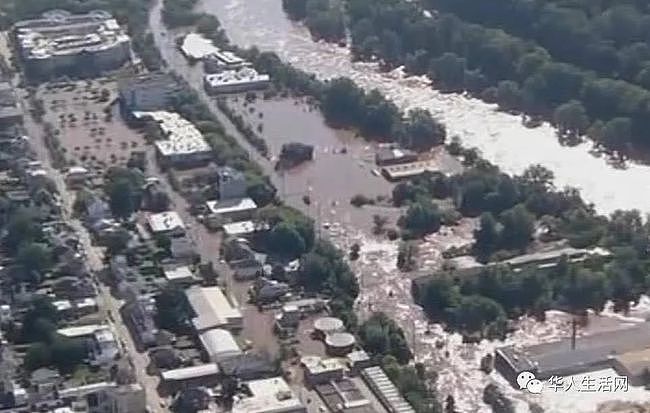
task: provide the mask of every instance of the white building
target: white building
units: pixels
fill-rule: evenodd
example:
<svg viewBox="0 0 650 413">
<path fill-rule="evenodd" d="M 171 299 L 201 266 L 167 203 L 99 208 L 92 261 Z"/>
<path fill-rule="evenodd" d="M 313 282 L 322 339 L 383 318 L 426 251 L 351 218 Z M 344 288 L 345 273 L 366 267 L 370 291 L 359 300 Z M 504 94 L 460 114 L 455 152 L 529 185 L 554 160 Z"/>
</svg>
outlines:
<svg viewBox="0 0 650 413">
<path fill-rule="evenodd" d="M 231 199 L 219 201 L 212 200 L 207 202 L 206 204 L 210 212 L 216 216 L 228 221 L 240 221 L 250 219 L 257 208 L 257 204 L 250 198 L 242 198 L 238 199 Z"/>
<path fill-rule="evenodd" d="M 228 70 L 218 73 L 204 75 L 204 87 L 207 92 L 213 94 L 242 92 L 263 89 L 269 86 L 270 82 L 270 77 L 266 74 L 260 74 L 252 68 L 245 67 L 238 70 Z"/>
<path fill-rule="evenodd" d="M 240 355 L 243 353 L 233 336 L 229 331 L 222 329 L 210 329 L 200 334 L 199 338 L 205 351 L 209 355 L 210 360 L 217 363 L 225 359 Z"/>
<path fill-rule="evenodd" d="M 184 284 L 194 282 L 195 278 L 189 266 L 182 265 L 180 266 L 170 267 L 163 270 L 166 281 L 179 284 Z"/>
<path fill-rule="evenodd" d="M 192 287 L 186 290 L 186 294 L 189 302 L 197 316 L 192 321 L 195 329 L 199 332 L 214 328 L 220 328 L 241 329 L 243 325 L 242 315 L 235 302 L 234 304 L 228 299 L 220 288 L 216 287 Z"/>
<path fill-rule="evenodd" d="M 175 235 L 183 235 L 185 232 L 185 225 L 177 212 L 173 211 L 168 211 L 160 213 L 152 214 L 148 215 L 147 219 L 149 227 L 154 234 Z"/>
<path fill-rule="evenodd" d="M 28 74 L 37 77 L 47 77 L 75 73 L 98 72 L 117 69 L 129 60 L 131 55 L 130 38 L 109 13 L 104 11 L 95 11 L 81 15 L 74 15 L 62 10 L 54 10 L 43 14 L 42 18 L 17 22 L 14 26 L 16 43 Z"/>
<path fill-rule="evenodd" d="M 303 413 L 307 411 L 305 407 L 292 391 L 284 379 L 280 377 L 251 381 L 244 385 L 249 391 L 250 396 L 238 398 L 234 401 L 232 413 Z"/>
<path fill-rule="evenodd" d="M 221 50 L 213 44 L 212 41 L 197 33 L 191 33 L 186 35 L 180 47 L 181 52 L 185 55 L 185 57 L 191 60 L 199 60 L 219 52 Z"/>
<path fill-rule="evenodd" d="M 158 157 L 160 161 L 166 164 L 177 165 L 193 165 L 208 162 L 212 159 L 212 149 L 206 141 L 200 131 L 191 123 L 176 113 L 161 111 L 144 112 L 137 111 L 132 114 L 136 119 L 150 119 L 157 122 L 164 138 L 155 142 Z"/>
<path fill-rule="evenodd" d="M 219 51 L 205 57 L 203 61 L 206 73 L 216 73 L 225 70 L 236 70 L 251 64 L 240 57 L 229 51 Z"/>
</svg>

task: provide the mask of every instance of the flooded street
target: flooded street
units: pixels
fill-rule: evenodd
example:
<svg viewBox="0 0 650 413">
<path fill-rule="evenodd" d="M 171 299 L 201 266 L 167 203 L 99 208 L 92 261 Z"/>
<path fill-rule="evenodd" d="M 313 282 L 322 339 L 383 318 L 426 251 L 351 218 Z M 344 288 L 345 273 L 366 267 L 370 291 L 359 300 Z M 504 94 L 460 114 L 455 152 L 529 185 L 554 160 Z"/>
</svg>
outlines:
<svg viewBox="0 0 650 413">
<path fill-rule="evenodd" d="M 263 50 L 275 51 L 285 61 L 290 62 L 299 68 L 325 78 L 348 76 L 366 89 L 376 88 L 393 99 L 401 108 L 424 107 L 434 113 L 446 124 L 450 136 L 458 135 L 466 145 L 479 147 L 484 157 L 510 173 L 520 173 L 530 164 L 539 163 L 554 171 L 557 187 L 570 186 L 580 189 L 585 199 L 595 204 L 599 211 L 608 212 L 618 209 L 637 209 L 650 213 L 650 166 L 632 165 L 626 170 L 615 170 L 603 159 L 590 156 L 591 145 L 586 143 L 576 147 L 564 147 L 559 144 L 552 127 L 546 124 L 536 129 L 527 129 L 522 125 L 518 116 L 497 112 L 494 106 L 456 94 L 442 94 L 430 88 L 425 78 L 404 78 L 399 71 L 381 74 L 373 63 L 352 63 L 347 49 L 324 43 L 313 43 L 305 29 L 288 21 L 281 9 L 281 0 L 201 0 L 201 10 L 217 15 L 231 40 L 242 47 L 254 45 Z"/>
</svg>

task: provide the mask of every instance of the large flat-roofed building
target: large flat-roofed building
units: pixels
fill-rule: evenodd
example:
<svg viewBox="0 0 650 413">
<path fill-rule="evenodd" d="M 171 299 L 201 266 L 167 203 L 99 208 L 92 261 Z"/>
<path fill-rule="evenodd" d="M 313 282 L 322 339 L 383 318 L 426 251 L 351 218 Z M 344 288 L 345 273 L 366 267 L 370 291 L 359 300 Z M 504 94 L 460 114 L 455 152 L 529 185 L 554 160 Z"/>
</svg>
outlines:
<svg viewBox="0 0 650 413">
<path fill-rule="evenodd" d="M 307 411 L 305 407 L 292 391 L 284 379 L 280 377 L 251 381 L 244 384 L 244 387 L 248 390 L 247 394 L 236 400 L 232 408 L 232 413 L 304 413 Z"/>
<path fill-rule="evenodd" d="M 364 381 L 377 397 L 389 413 L 415 413 L 413 407 L 406 401 L 397 388 L 392 382 L 381 368 L 376 366 L 364 369 L 360 372 Z"/>
<path fill-rule="evenodd" d="M 148 73 L 135 76 L 119 78 L 118 85 L 120 103 L 122 108 L 125 113 L 129 114 L 135 111 L 152 111 L 163 110 L 170 104 L 171 96 L 181 88 L 178 83 L 170 74 L 164 73 Z"/>
<path fill-rule="evenodd" d="M 195 166 L 209 162 L 212 158 L 212 149 L 198 129 L 191 123 L 176 113 L 164 111 L 155 111 L 145 112 L 135 111 L 132 115 L 138 119 L 150 119 L 157 122 L 164 138 L 155 142 L 158 158 L 164 165 L 183 166 Z"/>
<path fill-rule="evenodd" d="M 192 322 L 197 332 L 201 332 L 215 328 L 220 328 L 241 329 L 243 325 L 242 315 L 236 304 L 230 301 L 219 287 L 192 287 L 186 290 L 188 300 L 196 315 Z"/>
<path fill-rule="evenodd" d="M 229 358 L 237 356 L 242 354 L 242 351 L 232 335 L 229 331 L 222 329 L 211 329 L 199 334 L 199 338 L 204 349 L 211 361 L 216 362 Z"/>
<path fill-rule="evenodd" d="M 219 73 L 204 75 L 204 86 L 206 91 L 211 94 L 244 92 L 247 91 L 263 89 L 269 86 L 270 82 L 270 77 L 266 74 L 260 74 L 252 68 L 247 67 L 237 70 L 226 70 Z"/>
<path fill-rule="evenodd" d="M 0 127 L 5 127 L 14 124 L 21 123 L 23 118 L 23 113 L 20 105 L 19 104 L 11 84 L 7 82 L 0 82 Z"/>
<path fill-rule="evenodd" d="M 216 363 L 210 363 L 193 366 L 180 368 L 172 370 L 163 371 L 161 374 L 161 378 L 164 383 L 170 390 L 175 391 L 185 388 L 189 388 L 199 386 L 214 386 L 219 382 L 220 370 Z"/>
<path fill-rule="evenodd" d="M 42 18 L 17 22 L 14 26 L 14 33 L 18 49 L 28 75 L 33 77 L 42 78 L 74 74 L 94 74 L 119 68 L 131 58 L 130 39 L 110 13 L 103 11 L 93 11 L 86 14 L 74 15 L 62 10 L 54 10 L 43 14 Z"/>
<path fill-rule="evenodd" d="M 245 197 L 247 198 L 233 199 L 229 199 L 218 201 L 208 201 L 206 204 L 210 212 L 224 220 L 229 221 L 240 221 L 250 219 L 257 208 L 257 204 L 251 198 Z"/>
<path fill-rule="evenodd" d="M 500 373 L 515 386 L 517 374 L 523 371 L 533 372 L 540 381 L 555 375 L 562 376 L 573 375 L 613 367 L 617 356 L 650 348 L 650 323 L 645 322 L 632 327 L 594 334 L 577 338 L 574 347 L 570 338 L 558 341 L 521 348 L 510 346 L 498 348 L 495 353 L 495 366 Z M 625 357 L 621 361 L 626 362 Z"/>
</svg>

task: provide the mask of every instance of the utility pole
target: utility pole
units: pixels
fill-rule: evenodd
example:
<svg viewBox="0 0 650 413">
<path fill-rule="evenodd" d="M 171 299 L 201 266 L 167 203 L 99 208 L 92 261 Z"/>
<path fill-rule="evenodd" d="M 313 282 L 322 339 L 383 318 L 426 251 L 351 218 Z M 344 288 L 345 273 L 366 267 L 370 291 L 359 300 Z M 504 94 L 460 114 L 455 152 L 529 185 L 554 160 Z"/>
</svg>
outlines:
<svg viewBox="0 0 650 413">
<path fill-rule="evenodd" d="M 571 345 L 571 349 L 575 351 L 576 345 L 577 323 L 576 320 L 575 315 L 573 315 L 572 317 L 571 328 L 572 326 Z"/>
</svg>

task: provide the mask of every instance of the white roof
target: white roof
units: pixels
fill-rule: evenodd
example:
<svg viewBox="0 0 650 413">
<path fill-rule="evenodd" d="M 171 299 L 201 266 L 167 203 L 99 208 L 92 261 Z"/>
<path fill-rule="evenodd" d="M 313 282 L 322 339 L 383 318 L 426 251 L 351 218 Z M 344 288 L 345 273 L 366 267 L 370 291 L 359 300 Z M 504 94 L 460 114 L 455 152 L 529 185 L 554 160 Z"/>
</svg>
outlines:
<svg viewBox="0 0 650 413">
<path fill-rule="evenodd" d="M 165 269 L 164 272 L 165 277 L 167 280 L 174 281 L 191 279 L 193 278 L 193 274 L 191 270 L 188 266 L 177 266 L 179 267 Z"/>
<path fill-rule="evenodd" d="M 80 337 L 93 335 L 96 331 L 106 329 L 110 327 L 106 324 L 88 324 L 90 325 L 85 325 L 69 327 L 60 329 L 57 330 L 57 333 L 70 338 L 76 337 Z"/>
<path fill-rule="evenodd" d="M 210 211 L 214 214 L 225 214 L 235 212 L 247 211 L 256 209 L 257 207 L 256 203 L 250 198 L 240 198 L 242 199 L 237 199 L 222 201 L 208 201 L 207 205 Z"/>
<path fill-rule="evenodd" d="M 252 394 L 252 397 L 243 398 L 235 401 L 232 409 L 232 413 L 271 413 L 292 412 L 302 407 L 302 404 L 289 387 L 284 379 L 279 376 L 274 378 L 251 381 L 246 384 Z"/>
<path fill-rule="evenodd" d="M 72 306 L 71 302 L 68 300 L 56 300 L 58 301 L 53 301 L 52 304 L 56 309 L 58 311 L 64 311 L 69 310 L 73 307 Z"/>
<path fill-rule="evenodd" d="M 216 361 L 241 354 L 243 354 L 239 346 L 230 332 L 223 329 L 211 329 L 204 332 L 199 335 L 200 340 L 204 348 L 210 357 L 211 360 Z"/>
<path fill-rule="evenodd" d="M 68 169 L 68 174 L 84 174 L 88 173 L 88 170 L 85 168 L 81 166 L 73 166 Z"/>
<path fill-rule="evenodd" d="M 84 52 L 97 52 L 110 49 L 122 43 L 129 41 L 129 37 L 110 14 L 104 13 L 90 12 L 93 14 L 81 15 L 67 15 L 57 14 L 56 18 L 42 18 L 24 21 L 16 23 L 16 36 L 22 53 L 29 59 L 44 59 L 52 56 L 67 55 L 74 55 Z"/>
<path fill-rule="evenodd" d="M 257 230 L 265 230 L 269 228 L 268 224 L 256 224 L 255 222 L 248 220 L 249 221 L 244 221 L 229 223 L 223 225 L 223 229 L 226 234 L 232 236 L 249 234 L 254 232 Z"/>
<path fill-rule="evenodd" d="M 185 226 L 181 218 L 177 212 L 173 211 L 168 211 L 160 213 L 148 215 L 148 222 L 151 228 L 154 233 L 172 231 L 178 229 L 185 229 Z"/>
<path fill-rule="evenodd" d="M 306 356 L 301 359 L 301 362 L 306 369 L 313 375 L 340 370 L 344 368 L 344 367 L 340 360 L 335 358 L 322 359 L 321 357 L 315 356 Z"/>
<path fill-rule="evenodd" d="M 213 375 L 219 374 L 219 369 L 216 363 L 209 363 L 195 366 L 188 367 L 171 370 L 162 372 L 162 379 L 167 381 L 180 380 L 184 380 L 203 377 Z"/>
<path fill-rule="evenodd" d="M 157 122 L 166 139 L 156 141 L 155 144 L 159 152 L 164 156 L 188 154 L 207 152 L 212 150 L 210 146 L 206 141 L 201 133 L 193 124 L 176 113 L 164 111 L 159 111 L 143 112 L 137 111 L 132 114 L 137 118 L 149 118 Z"/>
<path fill-rule="evenodd" d="M 199 331 L 212 328 L 224 326 L 230 324 L 237 324 L 241 323 L 242 316 L 240 311 L 226 297 L 220 287 L 212 286 L 214 287 L 192 287 L 186 290 L 187 297 L 197 316 L 193 320 L 194 327 Z"/>
<path fill-rule="evenodd" d="M 75 304 L 78 307 L 93 307 L 97 305 L 97 303 L 95 299 L 90 297 L 88 297 L 76 301 Z"/>
<path fill-rule="evenodd" d="M 237 85 L 249 83 L 267 82 L 271 81 L 269 75 L 265 74 L 260 74 L 254 69 L 249 67 L 245 67 L 238 70 L 228 70 L 217 73 L 205 75 L 204 80 L 212 87 L 231 85 Z"/>
<path fill-rule="evenodd" d="M 185 37 L 181 46 L 181 51 L 187 56 L 196 59 L 201 59 L 213 54 L 219 53 L 220 49 L 213 44 L 212 41 L 197 33 L 190 33 Z"/>
</svg>

